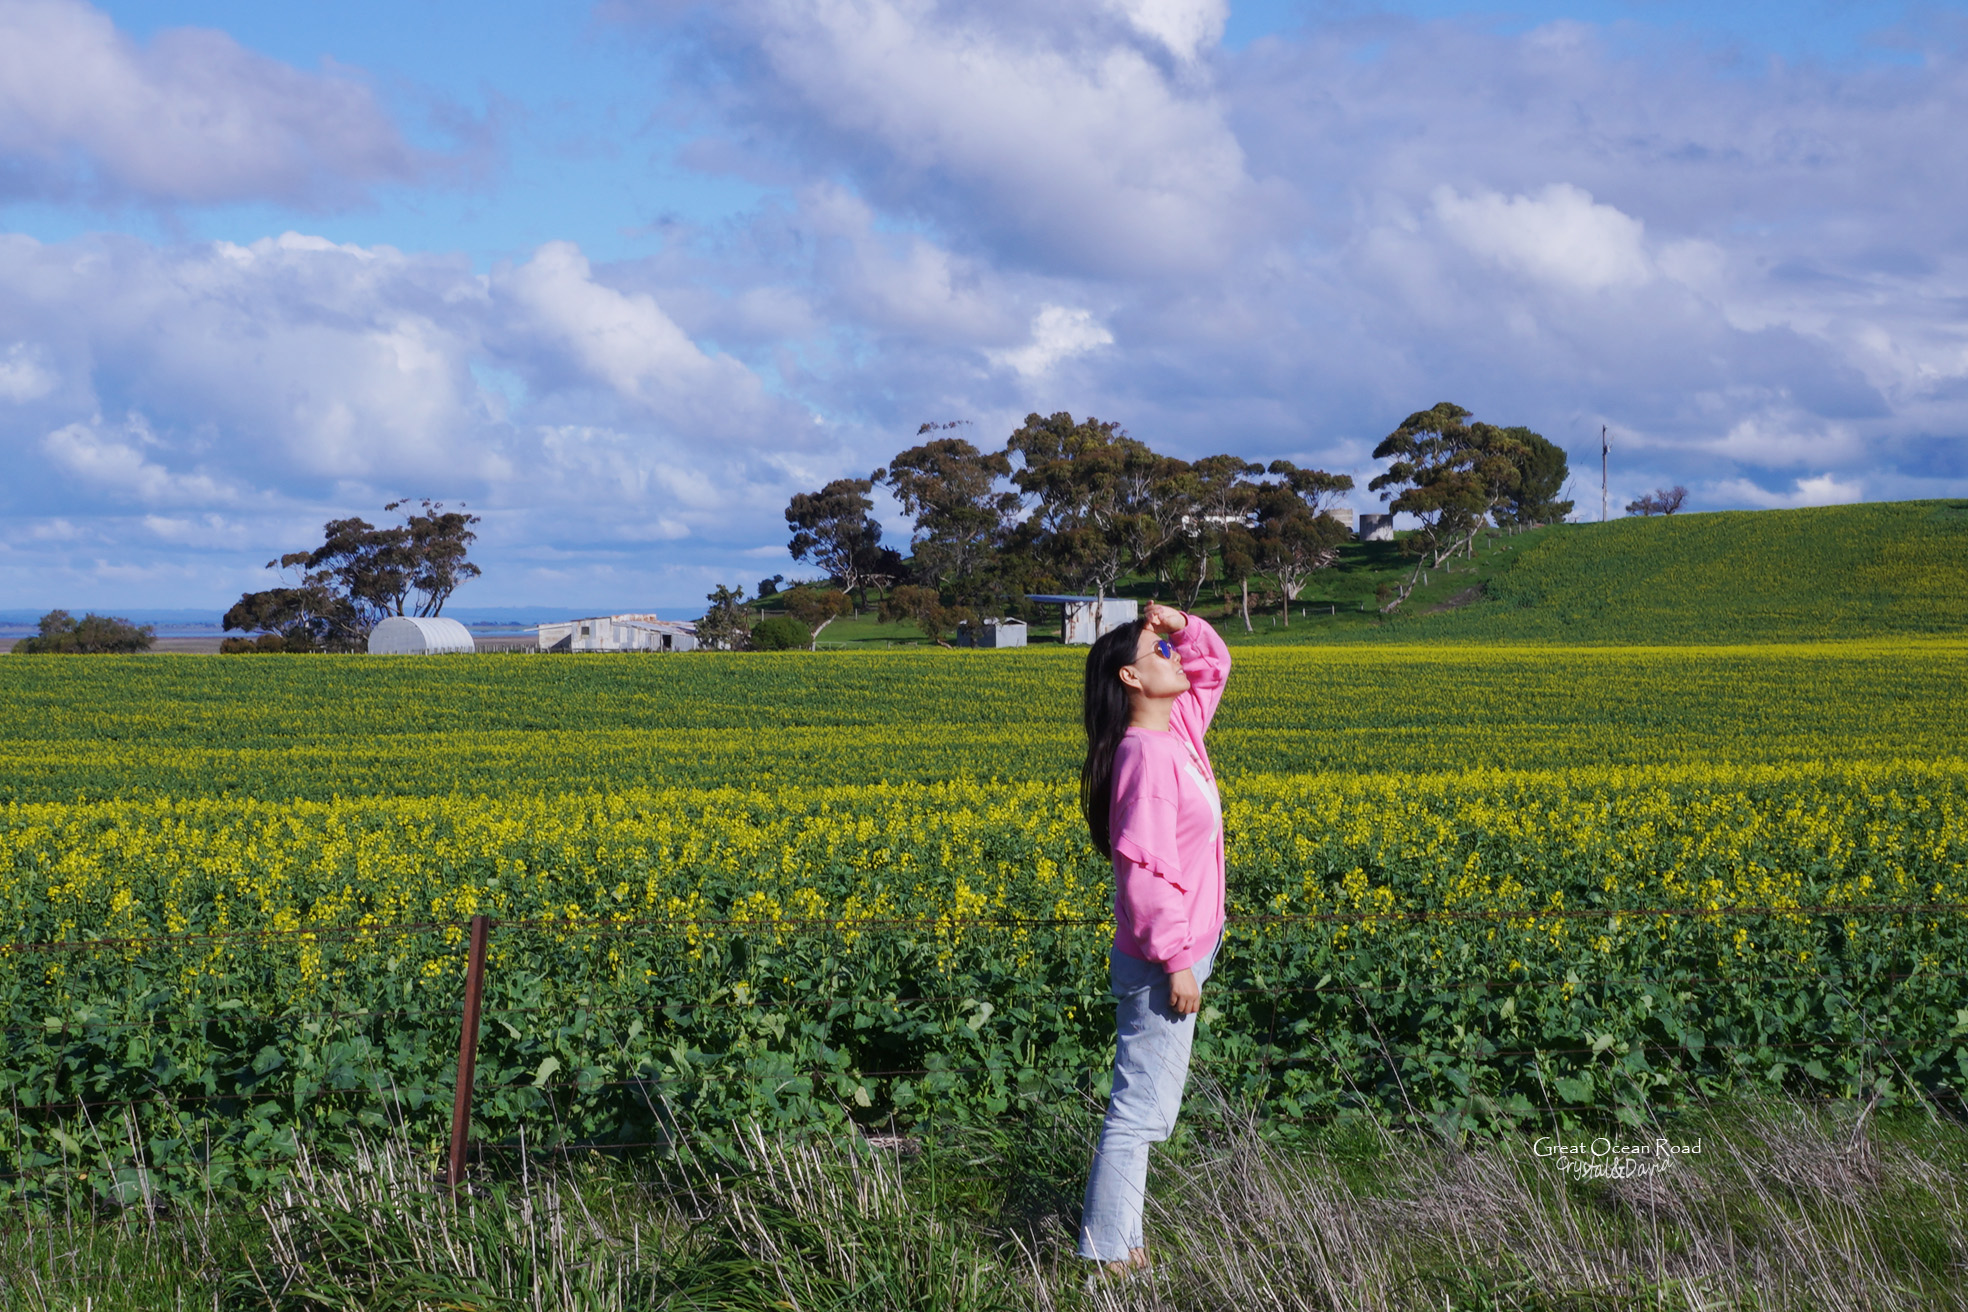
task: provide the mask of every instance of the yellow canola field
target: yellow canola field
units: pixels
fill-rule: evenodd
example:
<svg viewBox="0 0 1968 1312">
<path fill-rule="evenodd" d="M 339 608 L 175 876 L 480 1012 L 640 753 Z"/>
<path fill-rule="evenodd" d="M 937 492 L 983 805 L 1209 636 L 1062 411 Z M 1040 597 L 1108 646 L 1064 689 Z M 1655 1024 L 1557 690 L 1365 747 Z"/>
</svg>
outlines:
<svg viewBox="0 0 1968 1312">
<path fill-rule="evenodd" d="M 467 920 L 480 912 L 508 921 L 653 922 L 703 933 L 726 922 L 839 930 L 908 920 L 954 936 L 979 920 L 1106 922 L 1112 880 L 1087 843 L 1072 790 L 1048 785 L 964 783 L 763 790 L 634 790 L 574 796 L 363 798 L 275 803 L 228 799 L 13 805 L 0 812 L 0 915 L 12 943 L 267 933 L 274 939 L 129 945 L 129 960 L 173 956 L 200 976 L 224 960 L 299 951 L 279 935 Z M 1244 934 L 1317 933 L 1357 942 L 1356 916 L 1504 916 L 1510 937 L 1569 940 L 1582 934 L 1605 952 L 1622 936 L 1663 934 L 1668 921 L 1645 916 L 1587 929 L 1558 913 L 1592 907 L 1678 913 L 1960 902 L 1968 892 L 1968 764 L 1955 761 L 1840 766 L 1604 767 L 1570 771 L 1244 777 L 1226 789 L 1232 912 Z M 426 943 L 430 962 L 456 964 L 455 929 Z M 1744 923 L 1740 950 L 1752 950 L 1763 926 Z"/>
<path fill-rule="evenodd" d="M 363 795 L 580 793 L 635 788 L 808 789 L 818 784 L 1070 781 L 1084 746 L 1078 720 L 1079 652 L 1043 650 L 816 657 L 806 653 L 687 657 L 238 658 L 117 658 L 0 662 L 0 800 L 69 802 L 122 796 L 308 798 Z M 1460 772 L 1473 768 L 1571 770 L 1600 765 L 1729 764 L 1949 758 L 1961 754 L 1957 725 L 1968 721 L 1968 645 L 1900 642 L 1757 648 L 1242 648 L 1209 743 L 1222 776 Z"/>
<path fill-rule="evenodd" d="M 1090 848 L 1075 803 L 1074 652 L 853 658 L 0 662 L 0 1032 L 0 1191 L 73 1169 L 155 1172 L 186 1192 L 275 1178 L 298 1150 L 393 1126 L 434 1147 L 448 1134 L 468 917 L 494 916 L 473 1135 L 487 1142 L 667 1142 L 744 1123 L 902 1125 L 1089 1106 L 1111 1053 L 1109 873 Z M 1968 1111 L 1968 772 L 1951 727 L 1968 715 L 1968 647 L 1854 644 L 1834 649 L 1244 652 L 1210 739 L 1225 786 L 1232 922 L 1197 1035 L 1197 1071 L 1280 1118 L 1357 1115 L 1435 1125 L 1623 1117 L 1751 1080 L 1816 1095 L 1930 1099 Z"/>
</svg>

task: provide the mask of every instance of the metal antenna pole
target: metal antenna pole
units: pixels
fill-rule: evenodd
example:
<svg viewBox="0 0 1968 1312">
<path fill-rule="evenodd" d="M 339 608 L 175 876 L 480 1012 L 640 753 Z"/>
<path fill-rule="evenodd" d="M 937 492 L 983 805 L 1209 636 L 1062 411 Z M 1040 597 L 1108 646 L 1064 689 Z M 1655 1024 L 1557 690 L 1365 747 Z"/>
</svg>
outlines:
<svg viewBox="0 0 1968 1312">
<path fill-rule="evenodd" d="M 1607 521 L 1608 515 L 1607 478 L 1609 443 L 1606 426 L 1602 424 L 1602 523 Z"/>
</svg>

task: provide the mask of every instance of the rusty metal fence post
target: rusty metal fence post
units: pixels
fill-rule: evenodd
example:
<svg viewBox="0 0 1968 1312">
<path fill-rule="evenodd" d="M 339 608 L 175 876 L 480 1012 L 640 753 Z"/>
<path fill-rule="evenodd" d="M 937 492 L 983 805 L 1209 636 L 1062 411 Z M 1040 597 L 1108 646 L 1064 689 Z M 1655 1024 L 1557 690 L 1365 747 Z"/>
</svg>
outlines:
<svg viewBox="0 0 1968 1312">
<path fill-rule="evenodd" d="M 468 966 L 464 998 L 447 1176 L 447 1184 L 454 1198 L 463 1179 L 471 1109 L 489 919 L 486 915 L 476 915 L 471 918 Z"/>
</svg>

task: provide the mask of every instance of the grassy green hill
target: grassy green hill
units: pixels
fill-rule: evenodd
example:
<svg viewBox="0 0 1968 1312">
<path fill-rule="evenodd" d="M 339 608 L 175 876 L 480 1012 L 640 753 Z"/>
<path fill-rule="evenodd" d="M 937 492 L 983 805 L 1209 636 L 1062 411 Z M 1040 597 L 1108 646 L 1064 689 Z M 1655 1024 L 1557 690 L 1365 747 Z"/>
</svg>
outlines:
<svg viewBox="0 0 1968 1312">
<path fill-rule="evenodd" d="M 1488 572 L 1482 599 L 1452 611 L 1414 614 L 1379 631 L 1385 636 L 1447 640 L 1516 640 L 1627 644 L 1722 643 L 1955 634 L 1968 630 L 1968 501 L 1922 501 L 1630 519 L 1553 530 Z"/>
<path fill-rule="evenodd" d="M 1484 642 L 1610 645 L 1732 644 L 1968 634 L 1968 500 L 1876 503 L 1792 510 L 1692 514 L 1553 526 L 1515 535 L 1491 531 L 1475 558 L 1426 572 L 1422 585 L 1391 617 L 1380 617 L 1381 590 L 1410 578 L 1415 562 L 1400 543 L 1350 543 L 1334 567 L 1313 577 L 1284 625 L 1276 596 L 1255 596 L 1249 633 L 1229 596 L 1207 589 L 1196 607 L 1238 645 L 1295 645 L 1330 642 Z M 822 646 L 868 650 L 921 642 L 913 624 L 883 625 L 871 614 L 833 624 L 823 633 Z M 1144 600 L 1164 592 L 1151 577 L 1125 579 L 1118 592 Z M 1034 642 L 1057 641 L 1056 611 L 1033 627 Z"/>
</svg>

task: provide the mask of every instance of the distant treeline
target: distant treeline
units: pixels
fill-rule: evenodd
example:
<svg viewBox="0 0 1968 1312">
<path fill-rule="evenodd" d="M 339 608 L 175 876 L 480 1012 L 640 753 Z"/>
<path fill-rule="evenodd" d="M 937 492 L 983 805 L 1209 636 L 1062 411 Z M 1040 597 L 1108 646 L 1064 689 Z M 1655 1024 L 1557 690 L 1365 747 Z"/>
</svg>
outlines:
<svg viewBox="0 0 1968 1312">
<path fill-rule="evenodd" d="M 1252 583 L 1288 609 L 1317 572 L 1333 564 L 1349 529 L 1329 512 L 1355 486 L 1352 477 L 1276 459 L 1264 464 L 1226 453 L 1189 461 L 1157 452 L 1114 422 L 1060 413 L 1029 416 L 999 450 L 985 451 L 963 434 L 967 420 L 922 424 L 914 444 L 865 478 L 845 477 L 793 496 L 785 511 L 791 556 L 824 571 L 824 578 L 778 592 L 782 576 L 760 581 L 759 596 L 774 596 L 791 623 L 755 635 L 742 586 L 716 588 L 697 635 L 706 649 L 803 644 L 876 591 L 884 620 L 912 622 L 932 639 L 982 612 L 1031 616 L 1029 594 L 1106 593 L 1125 577 L 1151 577 L 1180 606 L 1192 610 L 1206 585 L 1241 590 L 1247 615 Z M 225 640 L 224 651 L 362 651 L 373 626 L 389 615 L 437 616 L 456 588 L 482 572 L 468 557 L 480 517 L 427 500 L 389 502 L 403 522 L 379 527 L 357 516 L 325 523 L 321 545 L 267 562 L 288 576 L 281 586 L 243 594 L 224 616 L 225 629 L 257 636 Z M 1564 450 L 1527 428 L 1476 423 L 1466 409 L 1445 401 L 1409 417 L 1374 448 L 1374 458 L 1391 462 L 1368 486 L 1418 526 L 1403 539 L 1419 570 L 1471 549 L 1483 524 L 1529 525 L 1562 520 L 1573 503 L 1557 500 L 1569 474 Z M 152 632 L 102 617 L 52 612 L 16 652 L 142 650 Z M 908 554 L 885 546 L 870 494 L 886 487 L 912 521 Z"/>
<path fill-rule="evenodd" d="M 365 650 L 370 629 L 389 615 L 436 616 L 457 587 L 482 572 L 467 556 L 480 518 L 426 498 L 413 509 L 407 499 L 388 503 L 383 509 L 400 514 L 402 524 L 378 526 L 356 516 L 326 523 L 320 547 L 287 553 L 266 565 L 288 575 L 283 586 L 244 594 L 224 615 L 224 628 L 260 635 L 256 638 L 225 640 L 223 652 L 357 652 Z"/>
<path fill-rule="evenodd" d="M 149 651 L 155 637 L 154 626 L 138 626 L 122 618 L 102 616 L 90 611 L 78 620 L 67 610 L 55 609 L 42 616 L 35 636 L 18 640 L 11 646 L 14 654 L 58 653 L 65 654 L 108 654 Z"/>
<path fill-rule="evenodd" d="M 976 612 L 1018 613 L 1028 593 L 1104 593 L 1125 576 L 1152 576 L 1178 605 L 1191 609 L 1207 583 L 1224 590 L 1258 584 L 1289 606 L 1316 572 L 1332 564 L 1349 531 L 1328 512 L 1354 485 L 1353 478 L 1280 460 L 1262 464 L 1228 453 L 1188 461 L 1156 452 L 1116 423 L 1062 412 L 1046 417 L 1031 413 L 1000 450 L 985 451 L 960 432 L 969 422 L 924 423 L 914 444 L 865 478 L 844 477 L 793 497 L 785 512 L 792 556 L 824 570 L 830 587 L 866 603 L 870 588 L 883 593 L 884 618 L 911 618 L 932 637 Z M 1557 499 L 1569 473 L 1564 450 L 1528 429 L 1473 422 L 1467 409 L 1445 402 L 1411 415 L 1374 449 L 1374 458 L 1393 462 L 1368 487 L 1419 524 L 1404 540 L 1422 568 L 1468 550 L 1484 522 L 1527 525 L 1561 520 L 1573 506 Z M 909 555 L 884 546 L 870 495 L 878 484 L 888 489 L 913 521 Z M 713 621 L 742 599 L 742 588 L 713 592 Z M 813 584 L 793 604 L 811 606 Z M 762 595 L 777 589 L 774 579 L 761 581 Z"/>
</svg>

